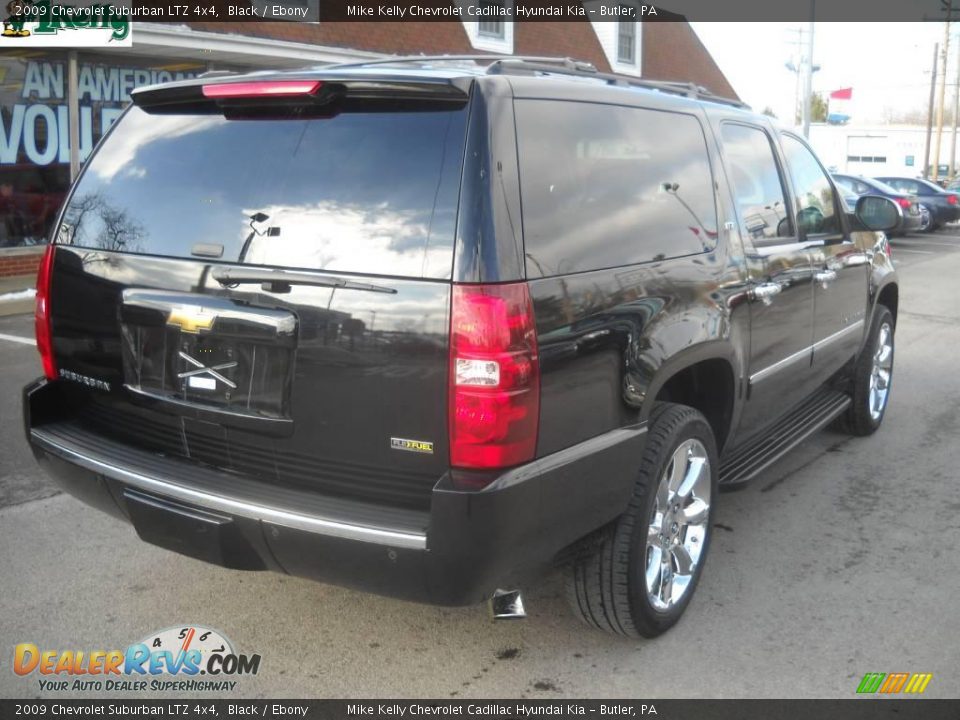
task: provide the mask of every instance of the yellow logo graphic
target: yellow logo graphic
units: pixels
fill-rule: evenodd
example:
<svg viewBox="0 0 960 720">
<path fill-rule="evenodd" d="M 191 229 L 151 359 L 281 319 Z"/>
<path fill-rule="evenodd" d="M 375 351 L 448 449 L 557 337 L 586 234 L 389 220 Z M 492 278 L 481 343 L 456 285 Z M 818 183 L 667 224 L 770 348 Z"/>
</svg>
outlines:
<svg viewBox="0 0 960 720">
<path fill-rule="evenodd" d="M 872 694 L 876 693 L 889 694 L 905 693 L 910 694 L 922 694 L 933 677 L 932 673 L 909 673 L 901 672 L 888 674 L 882 673 L 866 673 L 859 685 L 856 692 L 860 694 Z"/>
<path fill-rule="evenodd" d="M 184 332 L 196 334 L 201 330 L 205 330 L 209 331 L 212 327 L 216 318 L 216 314 L 201 307 L 197 307 L 181 306 L 170 311 L 167 321 L 167 325 L 177 326 Z"/>
<path fill-rule="evenodd" d="M 30 3 L 23 0 L 12 0 L 6 4 L 7 19 L 3 23 L 2 37 L 29 37 L 32 33 L 25 28 L 25 18 L 29 8 Z"/>
</svg>

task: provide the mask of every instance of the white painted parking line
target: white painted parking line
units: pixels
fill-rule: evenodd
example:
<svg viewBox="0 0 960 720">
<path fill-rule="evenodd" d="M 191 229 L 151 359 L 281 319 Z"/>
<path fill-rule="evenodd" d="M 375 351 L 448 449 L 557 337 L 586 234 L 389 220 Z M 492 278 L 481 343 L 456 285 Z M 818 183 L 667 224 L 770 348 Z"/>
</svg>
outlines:
<svg viewBox="0 0 960 720">
<path fill-rule="evenodd" d="M 28 345 L 35 345 L 36 343 L 33 338 L 11 335 L 0 333 L 0 340 L 5 340 L 11 342 L 23 344 Z"/>
<path fill-rule="evenodd" d="M 960 249 L 960 242 L 954 243 L 932 241 L 920 238 L 911 238 L 911 240 L 915 240 L 916 244 L 931 245 Z M 915 244 L 910 242 L 905 244 Z"/>
</svg>

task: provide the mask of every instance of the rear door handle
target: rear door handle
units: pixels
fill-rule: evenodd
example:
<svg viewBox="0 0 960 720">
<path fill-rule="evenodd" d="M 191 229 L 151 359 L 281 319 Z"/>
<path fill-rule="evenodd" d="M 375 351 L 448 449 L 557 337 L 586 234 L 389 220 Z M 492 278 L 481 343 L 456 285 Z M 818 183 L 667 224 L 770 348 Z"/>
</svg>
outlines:
<svg viewBox="0 0 960 720">
<path fill-rule="evenodd" d="M 757 285 L 749 291 L 750 299 L 762 301 L 766 305 L 770 305 L 773 298 L 781 292 L 783 288 L 779 283 L 773 282 L 766 282 Z"/>
<path fill-rule="evenodd" d="M 866 253 L 858 253 L 848 256 L 844 256 L 842 262 L 842 267 L 855 267 L 868 264 L 869 259 Z"/>
<path fill-rule="evenodd" d="M 823 270 L 815 272 L 814 277 L 816 282 L 821 283 L 825 287 L 832 281 L 836 279 L 837 275 L 837 272 L 833 270 Z"/>
</svg>

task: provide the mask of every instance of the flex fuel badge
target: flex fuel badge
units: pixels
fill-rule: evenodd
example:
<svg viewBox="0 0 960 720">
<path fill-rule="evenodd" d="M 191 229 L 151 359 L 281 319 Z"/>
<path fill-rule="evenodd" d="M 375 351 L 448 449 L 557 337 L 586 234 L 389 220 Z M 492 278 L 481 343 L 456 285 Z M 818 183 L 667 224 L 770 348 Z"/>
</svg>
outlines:
<svg viewBox="0 0 960 720">
<path fill-rule="evenodd" d="M 428 454 L 433 454 L 433 442 L 399 438 L 390 438 L 391 449 Z"/>
</svg>

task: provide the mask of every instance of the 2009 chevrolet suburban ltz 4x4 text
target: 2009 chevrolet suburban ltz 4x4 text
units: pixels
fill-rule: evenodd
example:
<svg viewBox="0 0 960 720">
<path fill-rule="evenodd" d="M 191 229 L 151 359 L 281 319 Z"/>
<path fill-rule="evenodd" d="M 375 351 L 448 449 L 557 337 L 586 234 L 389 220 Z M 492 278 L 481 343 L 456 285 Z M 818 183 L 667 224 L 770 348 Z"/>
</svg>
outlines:
<svg viewBox="0 0 960 720">
<path fill-rule="evenodd" d="M 739 106 L 695 88 L 608 76 L 569 60 L 489 58 L 485 61 L 419 58 L 280 74 L 220 75 L 142 89 L 88 162 L 68 199 L 39 273 L 36 327 L 45 376 L 24 390 L 25 432 L 38 459 L 70 494 L 131 523 L 143 540 L 231 568 L 268 569 L 439 605 L 474 603 L 518 586 L 541 566 L 566 564 L 572 607 L 590 625 L 625 635 L 656 636 L 676 622 L 690 601 L 708 553 L 719 486 L 742 484 L 831 420 L 865 436 L 881 425 L 890 389 L 899 289 L 883 231 L 896 226 L 899 208 L 885 198 L 863 197 L 846 213 L 828 174 L 802 139 Z"/>
</svg>

